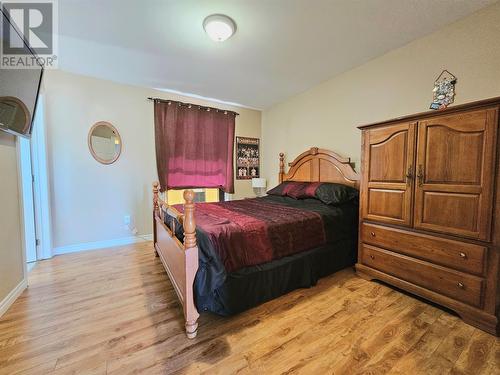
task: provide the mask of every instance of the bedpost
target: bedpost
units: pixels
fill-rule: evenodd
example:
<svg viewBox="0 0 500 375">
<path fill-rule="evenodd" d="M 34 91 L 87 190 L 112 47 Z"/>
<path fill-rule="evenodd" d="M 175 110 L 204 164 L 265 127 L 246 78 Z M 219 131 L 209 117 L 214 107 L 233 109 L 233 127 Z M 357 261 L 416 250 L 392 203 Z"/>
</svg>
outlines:
<svg viewBox="0 0 500 375">
<path fill-rule="evenodd" d="M 183 225 L 184 233 L 184 245 L 186 264 L 186 284 L 184 311 L 186 321 L 185 324 L 186 334 L 189 339 L 196 338 L 198 325 L 197 321 L 199 314 L 195 306 L 194 299 L 194 281 L 198 267 L 198 251 L 196 237 L 196 225 L 194 215 L 195 208 L 194 201 L 194 192 L 191 190 L 185 190 L 183 195 L 185 200 L 184 209 Z"/>
<path fill-rule="evenodd" d="M 279 155 L 279 183 L 281 183 L 283 182 L 284 174 L 285 173 L 284 170 L 285 165 L 284 164 L 284 154 L 282 151 Z"/>
<path fill-rule="evenodd" d="M 156 180 L 153 184 L 153 209 L 154 213 L 158 213 L 159 211 L 159 182 L 157 181 Z"/>
<path fill-rule="evenodd" d="M 159 209 L 159 195 L 158 197 L 159 189 L 159 185 L 160 187 L 158 180 L 153 183 L 153 235 L 153 245 L 155 252 L 155 256 L 157 257 L 159 256 L 157 251 L 156 248 L 157 238 L 156 240 L 157 235 L 156 224 L 156 216 L 160 216 Z"/>
<path fill-rule="evenodd" d="M 185 249 L 191 248 L 196 246 L 196 228 L 194 216 L 194 211 L 195 207 L 193 202 L 194 200 L 194 192 L 191 190 L 186 190 L 183 195 L 185 200 L 184 209 L 184 218 L 183 222 L 184 232 L 184 241 Z"/>
</svg>

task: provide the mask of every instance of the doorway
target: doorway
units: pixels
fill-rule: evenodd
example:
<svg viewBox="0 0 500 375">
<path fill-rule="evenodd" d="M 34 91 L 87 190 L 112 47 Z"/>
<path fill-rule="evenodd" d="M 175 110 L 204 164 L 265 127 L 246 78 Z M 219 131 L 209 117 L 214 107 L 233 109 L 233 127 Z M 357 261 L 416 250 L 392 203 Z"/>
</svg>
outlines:
<svg viewBox="0 0 500 375">
<path fill-rule="evenodd" d="M 33 124 L 33 129 L 31 139 L 18 137 L 19 162 L 22 202 L 22 210 L 24 230 L 24 244 L 27 267 L 28 272 L 39 260 L 52 258 L 49 196 L 46 152 L 44 102 L 43 96 L 39 96 L 38 102 Z"/>
</svg>

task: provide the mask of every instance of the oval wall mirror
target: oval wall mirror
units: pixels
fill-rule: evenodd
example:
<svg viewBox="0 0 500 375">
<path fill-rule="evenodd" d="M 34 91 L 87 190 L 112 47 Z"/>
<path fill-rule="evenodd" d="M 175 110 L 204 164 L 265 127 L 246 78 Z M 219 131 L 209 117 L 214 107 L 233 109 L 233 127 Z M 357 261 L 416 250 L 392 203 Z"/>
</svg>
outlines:
<svg viewBox="0 0 500 375">
<path fill-rule="evenodd" d="M 0 126 L 3 126 L 7 130 L 11 130 L 17 133 L 24 134 L 29 133 L 31 122 L 31 118 L 30 113 L 25 103 L 17 97 L 7 96 L 2 96 L 0 99 Z"/>
<path fill-rule="evenodd" d="M 88 140 L 88 146 L 93 157 L 99 162 L 103 164 L 112 164 L 119 158 L 122 148 L 122 143 L 121 138 L 116 128 L 112 124 L 102 121 L 93 125 L 89 131 Z"/>
</svg>

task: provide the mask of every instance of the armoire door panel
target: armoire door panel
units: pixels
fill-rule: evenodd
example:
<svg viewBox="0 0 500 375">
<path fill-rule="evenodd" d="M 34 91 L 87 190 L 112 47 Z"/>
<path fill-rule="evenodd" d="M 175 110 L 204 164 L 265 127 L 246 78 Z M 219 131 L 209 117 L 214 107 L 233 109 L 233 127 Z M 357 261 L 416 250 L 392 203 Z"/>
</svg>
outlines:
<svg viewBox="0 0 500 375">
<path fill-rule="evenodd" d="M 408 131 L 405 129 L 387 136 L 389 137 L 375 144 L 371 138 L 370 153 L 370 166 L 369 164 L 370 175 L 369 182 L 405 182 L 407 170 L 406 171 L 407 162 L 406 157 L 400 156 L 401 150 L 407 149 L 408 139 Z M 393 155 L 398 155 L 399 157 L 394 158 Z"/>
<path fill-rule="evenodd" d="M 425 183 L 464 184 L 480 184 L 482 172 L 482 158 L 484 139 L 484 132 L 460 132 L 444 126 L 436 125 L 438 126 L 429 126 L 427 130 L 427 141 L 425 150 L 426 158 L 425 162 L 426 168 Z"/>
<path fill-rule="evenodd" d="M 438 229 L 451 233 L 460 235 L 475 232 L 478 225 L 477 208 L 480 203 L 480 199 L 479 195 L 469 194 L 459 194 L 428 191 L 424 191 L 423 197 L 422 218 L 422 222 L 421 227 L 424 228 L 430 226 L 431 229 Z"/>
<path fill-rule="evenodd" d="M 493 108 L 471 112 L 438 117 L 423 121 L 418 124 L 418 132 L 415 189 L 415 214 L 414 227 L 484 240 L 489 240 L 491 226 L 491 215 L 493 191 L 493 180 L 491 172 L 495 162 L 497 129 L 497 108 Z"/>
<path fill-rule="evenodd" d="M 382 222 L 410 226 L 412 221 L 412 206 L 414 169 L 415 123 L 402 123 L 387 127 L 375 128 L 363 133 L 364 156 L 363 165 L 362 197 L 363 205 L 362 216 L 367 219 Z"/>
<path fill-rule="evenodd" d="M 390 218 L 395 220 L 404 221 L 405 215 L 405 198 L 406 191 L 398 190 L 386 190 L 369 188 L 369 193 L 368 214 L 373 217 L 377 216 L 383 218 Z"/>
</svg>

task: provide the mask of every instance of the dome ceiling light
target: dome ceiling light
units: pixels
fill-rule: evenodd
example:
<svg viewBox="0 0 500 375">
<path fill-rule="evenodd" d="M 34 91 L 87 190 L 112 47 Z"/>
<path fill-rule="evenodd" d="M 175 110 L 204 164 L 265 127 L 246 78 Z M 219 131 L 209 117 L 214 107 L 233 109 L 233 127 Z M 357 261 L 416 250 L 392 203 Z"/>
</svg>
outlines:
<svg viewBox="0 0 500 375">
<path fill-rule="evenodd" d="M 222 42 L 228 39 L 235 33 L 236 29 L 236 25 L 234 21 L 229 17 L 225 15 L 219 14 L 212 14 L 205 18 L 203 22 L 203 26 L 205 31 L 209 37 L 213 40 L 217 42 Z"/>
</svg>

